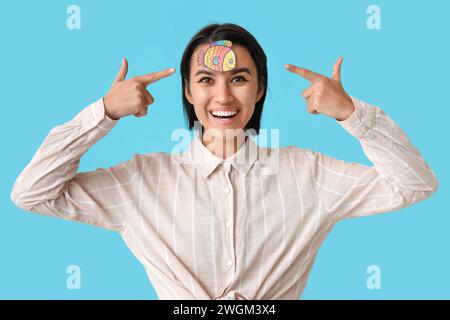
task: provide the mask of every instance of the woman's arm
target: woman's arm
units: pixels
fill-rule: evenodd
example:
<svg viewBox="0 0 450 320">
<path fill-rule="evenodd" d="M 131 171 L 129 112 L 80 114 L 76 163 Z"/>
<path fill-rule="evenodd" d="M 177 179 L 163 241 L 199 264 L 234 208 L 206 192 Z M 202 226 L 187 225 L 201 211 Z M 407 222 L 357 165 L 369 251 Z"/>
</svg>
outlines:
<svg viewBox="0 0 450 320">
<path fill-rule="evenodd" d="M 117 231 L 121 230 L 126 226 L 128 207 L 134 205 L 137 200 L 136 184 L 141 174 L 141 158 L 136 156 L 131 160 L 106 169 L 100 168 L 93 172 L 77 173 L 81 157 L 92 145 L 108 133 L 121 118 L 132 114 L 137 117 L 146 116 L 148 106 L 154 102 L 152 95 L 145 89 L 148 85 L 173 74 L 174 69 L 169 69 L 124 80 L 128 70 L 127 60 L 123 58 L 121 67 L 107 95 L 82 110 L 73 120 L 52 129 L 31 161 L 17 178 L 10 197 L 14 203 L 25 210 L 82 222 Z"/>
<path fill-rule="evenodd" d="M 425 199 L 437 190 L 438 184 L 436 176 L 426 163 L 419 152 L 410 142 L 408 138 L 401 128 L 379 108 L 368 104 L 351 97 L 345 92 L 341 80 L 341 67 L 343 59 L 342 56 L 333 67 L 333 74 L 330 78 L 307 69 L 291 65 L 286 65 L 288 70 L 301 76 L 311 82 L 311 86 L 304 90 L 302 95 L 307 102 L 308 112 L 315 114 L 322 114 L 333 118 L 360 142 L 366 155 L 374 163 L 373 167 L 357 163 L 350 163 L 308 150 L 300 155 L 298 147 L 293 149 L 300 158 L 299 161 L 305 160 L 304 155 L 312 161 L 312 177 L 315 182 L 319 204 L 323 209 L 325 214 L 331 215 L 335 219 L 368 215 L 395 210 Z"/>
<path fill-rule="evenodd" d="M 355 98 L 351 97 L 355 107 L 354 113 L 346 120 L 337 122 L 360 142 L 364 152 L 374 166 L 367 166 L 359 163 L 347 162 L 310 150 L 306 150 L 306 155 L 312 162 L 312 170 L 318 196 L 325 213 L 337 220 L 347 218 L 364 216 L 396 210 L 418 202 L 431 196 L 438 188 L 438 180 L 419 152 L 411 143 L 406 135 L 400 127 L 378 107 L 370 105 Z"/>
<path fill-rule="evenodd" d="M 102 98 L 84 109 L 72 120 L 51 130 L 31 161 L 21 173 L 17 179 L 12 190 L 11 199 L 17 206 L 25 210 L 33 212 L 91 224 L 113 230 L 119 230 L 124 227 L 125 219 L 123 207 L 132 203 L 126 202 L 135 198 L 134 183 L 138 170 L 137 158 L 111 168 L 84 173 L 77 173 L 81 157 L 92 145 L 104 136 L 118 123 L 106 116 Z"/>
</svg>

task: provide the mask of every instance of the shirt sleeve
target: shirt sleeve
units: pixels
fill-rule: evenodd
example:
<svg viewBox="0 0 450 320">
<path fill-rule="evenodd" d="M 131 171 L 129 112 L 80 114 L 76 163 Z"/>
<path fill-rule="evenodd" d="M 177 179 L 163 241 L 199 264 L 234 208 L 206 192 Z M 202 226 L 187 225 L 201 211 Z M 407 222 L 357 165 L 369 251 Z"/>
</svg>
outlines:
<svg viewBox="0 0 450 320">
<path fill-rule="evenodd" d="M 55 127 L 51 130 L 29 164 L 22 171 L 14 184 L 11 194 L 12 201 L 19 207 L 25 210 L 37 213 L 85 223 L 111 230 L 119 231 L 125 227 L 127 207 L 133 204 L 136 195 L 134 183 L 138 170 L 138 160 L 136 156 L 131 160 L 106 169 L 100 168 L 91 172 L 77 172 L 82 155 L 96 142 L 108 133 L 118 121 L 109 118 L 105 113 L 103 99 L 100 99 L 85 108 L 69 122 Z"/>
<path fill-rule="evenodd" d="M 348 162 L 331 157 L 324 154 L 308 150 L 307 155 L 312 160 L 313 173 L 319 199 L 327 213 L 337 220 L 371 215 L 396 210 L 423 200 L 431 196 L 438 189 L 438 182 L 435 174 L 426 163 L 418 150 L 413 146 L 404 132 L 397 124 L 378 107 L 366 103 L 355 98 L 351 97 L 355 107 L 353 114 L 347 119 L 343 121 L 336 120 L 345 130 L 359 140 L 363 150 L 374 166 L 369 166 L 358 163 Z"/>
</svg>

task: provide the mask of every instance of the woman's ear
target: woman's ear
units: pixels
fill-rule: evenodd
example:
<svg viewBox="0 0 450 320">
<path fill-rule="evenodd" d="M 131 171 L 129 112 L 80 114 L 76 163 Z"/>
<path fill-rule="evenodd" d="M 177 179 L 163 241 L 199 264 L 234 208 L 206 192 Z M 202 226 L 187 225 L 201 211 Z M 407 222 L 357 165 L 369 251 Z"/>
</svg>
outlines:
<svg viewBox="0 0 450 320">
<path fill-rule="evenodd" d="M 192 102 L 192 97 L 190 93 L 189 84 L 189 80 L 188 82 L 185 78 L 184 80 L 185 84 L 185 91 L 184 91 L 186 98 L 189 102 L 190 104 L 194 104 Z"/>
<path fill-rule="evenodd" d="M 256 103 L 259 102 L 259 101 L 262 97 L 264 93 L 265 89 L 264 85 L 262 84 L 261 83 L 261 87 L 257 95 L 256 102 Z"/>
</svg>

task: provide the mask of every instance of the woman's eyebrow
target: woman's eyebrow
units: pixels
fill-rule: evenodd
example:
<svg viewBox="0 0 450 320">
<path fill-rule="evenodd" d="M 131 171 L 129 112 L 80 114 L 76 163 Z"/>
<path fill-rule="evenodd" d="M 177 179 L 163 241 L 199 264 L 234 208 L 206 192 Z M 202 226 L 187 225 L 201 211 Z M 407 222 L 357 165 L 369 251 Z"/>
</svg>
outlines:
<svg viewBox="0 0 450 320">
<path fill-rule="evenodd" d="M 251 77 L 251 73 L 249 69 L 245 67 L 240 67 L 242 68 L 236 68 L 231 70 L 231 74 L 233 75 L 238 73 L 245 72 L 249 74 Z M 214 73 L 205 69 L 201 69 L 197 71 L 194 76 L 196 76 L 201 74 L 212 75 L 210 76 L 214 75 Z"/>
<path fill-rule="evenodd" d="M 243 72 L 245 72 L 249 74 L 251 77 L 251 73 L 249 69 L 245 67 L 240 67 L 242 68 L 238 68 L 232 69 L 231 74 L 235 74 Z"/>
</svg>

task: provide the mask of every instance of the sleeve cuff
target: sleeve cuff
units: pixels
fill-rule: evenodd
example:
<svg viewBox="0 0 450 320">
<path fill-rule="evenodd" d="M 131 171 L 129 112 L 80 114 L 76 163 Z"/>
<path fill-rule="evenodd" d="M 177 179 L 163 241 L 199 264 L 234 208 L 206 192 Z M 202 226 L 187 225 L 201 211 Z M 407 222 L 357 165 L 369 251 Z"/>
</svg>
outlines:
<svg viewBox="0 0 450 320">
<path fill-rule="evenodd" d="M 101 98 L 96 101 L 83 110 L 83 114 L 82 118 L 85 125 L 86 125 L 90 128 L 99 127 L 105 130 L 110 130 L 117 124 L 118 120 L 114 120 L 108 117 L 105 112 L 105 108 L 103 98 Z"/>
<path fill-rule="evenodd" d="M 354 112 L 352 113 L 350 117 L 345 120 L 341 121 L 337 121 L 343 128 L 353 135 L 357 136 L 358 135 L 362 135 L 367 130 L 366 125 L 367 127 L 368 116 L 369 112 L 368 111 L 369 106 L 365 103 L 351 96 L 350 96 L 355 108 Z"/>
</svg>

